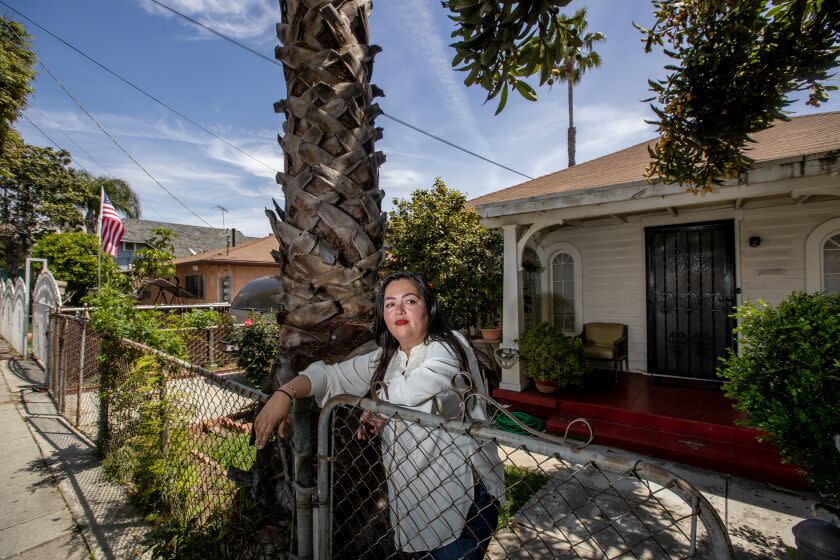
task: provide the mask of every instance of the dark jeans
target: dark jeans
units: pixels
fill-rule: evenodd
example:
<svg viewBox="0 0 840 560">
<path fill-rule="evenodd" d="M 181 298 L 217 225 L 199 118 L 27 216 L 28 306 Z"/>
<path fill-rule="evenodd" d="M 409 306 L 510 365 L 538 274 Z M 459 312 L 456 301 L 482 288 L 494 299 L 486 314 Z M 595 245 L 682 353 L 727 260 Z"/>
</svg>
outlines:
<svg viewBox="0 0 840 560">
<path fill-rule="evenodd" d="M 468 512 L 465 525 L 459 538 L 445 546 L 432 550 L 420 555 L 421 560 L 481 560 L 484 556 L 485 552 L 498 523 L 499 503 L 494 497 L 490 495 L 482 484 L 478 484 L 474 491 L 474 500 Z"/>
</svg>

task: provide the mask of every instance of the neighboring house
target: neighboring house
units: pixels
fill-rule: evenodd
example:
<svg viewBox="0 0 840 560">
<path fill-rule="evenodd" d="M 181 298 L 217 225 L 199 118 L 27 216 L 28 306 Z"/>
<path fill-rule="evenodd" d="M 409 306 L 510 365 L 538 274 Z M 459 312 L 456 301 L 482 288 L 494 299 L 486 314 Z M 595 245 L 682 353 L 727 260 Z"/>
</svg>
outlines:
<svg viewBox="0 0 840 560">
<path fill-rule="evenodd" d="M 170 230 L 175 234 L 172 241 L 176 258 L 197 254 L 212 249 L 225 247 L 230 243 L 235 246 L 252 239 L 233 229 L 225 229 L 134 219 L 124 219 L 125 232 L 120 243 L 115 261 L 123 270 L 127 270 L 132 262 L 136 251 L 149 246 L 148 241 L 153 235 L 153 230 L 157 228 L 165 228 Z"/>
<path fill-rule="evenodd" d="M 567 332 L 577 334 L 587 322 L 613 322 L 629 325 L 629 370 L 682 377 L 715 379 L 716 358 L 733 345 L 731 307 L 748 300 L 777 304 L 794 291 L 840 292 L 840 111 L 798 117 L 757 134 L 748 154 L 756 161 L 748 173 L 708 192 L 695 194 L 678 185 L 650 184 L 643 175 L 649 160 L 646 142 L 470 201 L 486 226 L 504 230 L 504 288 L 503 347 L 513 347 L 521 331 L 542 320 L 562 326 Z M 501 388 L 520 392 L 527 384 L 517 365 L 504 371 Z"/>
<path fill-rule="evenodd" d="M 263 238 L 252 240 L 228 249 L 222 248 L 175 259 L 177 284 L 197 297 L 184 301 L 188 304 L 230 302 L 244 285 L 257 278 L 275 275 L 280 271 L 270 252 L 278 249 L 278 242 L 272 235 Z"/>
</svg>

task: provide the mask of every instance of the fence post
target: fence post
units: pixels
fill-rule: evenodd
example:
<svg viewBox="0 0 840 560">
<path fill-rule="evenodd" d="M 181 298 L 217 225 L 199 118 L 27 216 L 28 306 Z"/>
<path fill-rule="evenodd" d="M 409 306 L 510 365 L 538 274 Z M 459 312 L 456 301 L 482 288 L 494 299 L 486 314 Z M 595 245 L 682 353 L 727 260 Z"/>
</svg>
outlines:
<svg viewBox="0 0 840 560">
<path fill-rule="evenodd" d="M 65 408 L 66 400 L 65 396 L 66 386 L 67 356 L 66 346 L 67 346 L 66 334 L 68 322 L 67 318 L 62 319 L 61 333 L 59 336 L 59 369 L 58 373 L 59 399 L 59 410 L 61 415 L 65 416 L 66 409 Z"/>
<path fill-rule="evenodd" d="M 207 329 L 208 356 L 208 368 L 215 368 L 215 354 L 214 350 L 215 342 L 215 327 L 211 327 Z"/>
<path fill-rule="evenodd" d="M 296 500 L 297 542 L 297 556 L 302 560 L 312 559 L 313 549 L 313 505 L 314 483 L 314 469 L 312 463 L 312 446 L 313 440 L 311 426 L 313 416 L 312 412 L 314 400 L 310 397 L 293 401 L 293 434 L 292 441 L 294 476 L 294 484 Z"/>
<path fill-rule="evenodd" d="M 79 428 L 80 424 L 82 393 L 82 389 L 84 376 L 85 360 L 86 338 L 86 321 L 82 320 L 82 331 L 81 336 L 78 381 L 76 406 L 75 423 L 76 428 Z"/>
</svg>

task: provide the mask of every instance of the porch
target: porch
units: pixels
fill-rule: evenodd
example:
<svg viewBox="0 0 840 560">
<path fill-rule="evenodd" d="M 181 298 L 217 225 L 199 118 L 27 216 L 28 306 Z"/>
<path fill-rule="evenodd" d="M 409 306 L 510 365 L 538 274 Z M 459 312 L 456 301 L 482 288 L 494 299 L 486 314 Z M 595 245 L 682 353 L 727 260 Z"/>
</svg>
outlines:
<svg viewBox="0 0 840 560">
<path fill-rule="evenodd" d="M 584 386 L 577 388 L 566 388 L 555 394 L 542 394 L 531 388 L 521 392 L 499 389 L 493 390 L 493 397 L 517 411 L 527 412 L 546 420 L 546 430 L 562 434 L 571 420 L 582 417 L 591 422 L 594 433 L 594 444 L 622 449 L 774 484 L 791 489 L 806 489 L 807 485 L 801 473 L 789 465 L 783 465 L 776 451 L 769 443 L 755 441 L 759 431 L 736 425 L 736 420 L 743 415 L 732 408 L 732 402 L 723 395 L 719 384 L 710 382 L 659 378 L 637 373 L 620 373 L 616 384 L 612 380 L 612 372 L 596 371 Z M 583 434 L 578 425 L 572 427 L 572 433 Z"/>
</svg>

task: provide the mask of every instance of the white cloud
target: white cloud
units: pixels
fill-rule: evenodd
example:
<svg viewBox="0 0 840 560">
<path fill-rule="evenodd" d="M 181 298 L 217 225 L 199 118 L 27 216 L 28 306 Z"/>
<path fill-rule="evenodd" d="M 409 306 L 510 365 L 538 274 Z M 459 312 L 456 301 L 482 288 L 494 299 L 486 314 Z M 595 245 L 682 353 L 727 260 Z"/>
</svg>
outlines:
<svg viewBox="0 0 840 560">
<path fill-rule="evenodd" d="M 449 48 L 440 31 L 436 25 L 427 0 L 403 0 L 402 7 L 404 14 L 399 20 L 401 24 L 409 33 L 411 37 L 406 43 L 412 45 L 417 56 L 422 57 L 424 67 L 428 68 L 444 92 L 448 107 L 444 108 L 445 113 L 461 125 L 472 141 L 477 145 L 477 149 L 486 150 L 487 144 L 474 117 L 465 92 L 465 86 L 452 69 Z"/>
<path fill-rule="evenodd" d="M 277 2 L 272 2 L 265 0 L 166 0 L 166 5 L 225 35 L 240 39 L 260 37 L 273 30 L 275 23 L 279 21 L 280 14 Z M 141 0 L 140 4 L 149 13 L 171 17 L 175 17 L 202 36 L 211 36 L 208 32 L 202 30 L 149 0 Z"/>
<path fill-rule="evenodd" d="M 577 129 L 577 138 L 576 161 L 580 163 L 620 150 L 653 137 L 655 132 L 652 126 L 644 122 L 649 115 L 637 109 L 628 110 L 619 106 L 592 105 L 579 107 L 575 113 L 575 125 Z M 530 167 L 538 176 L 558 171 L 567 167 L 567 155 L 566 126 L 555 130 L 556 143 L 547 146 L 541 154 L 531 162 Z"/>
</svg>

